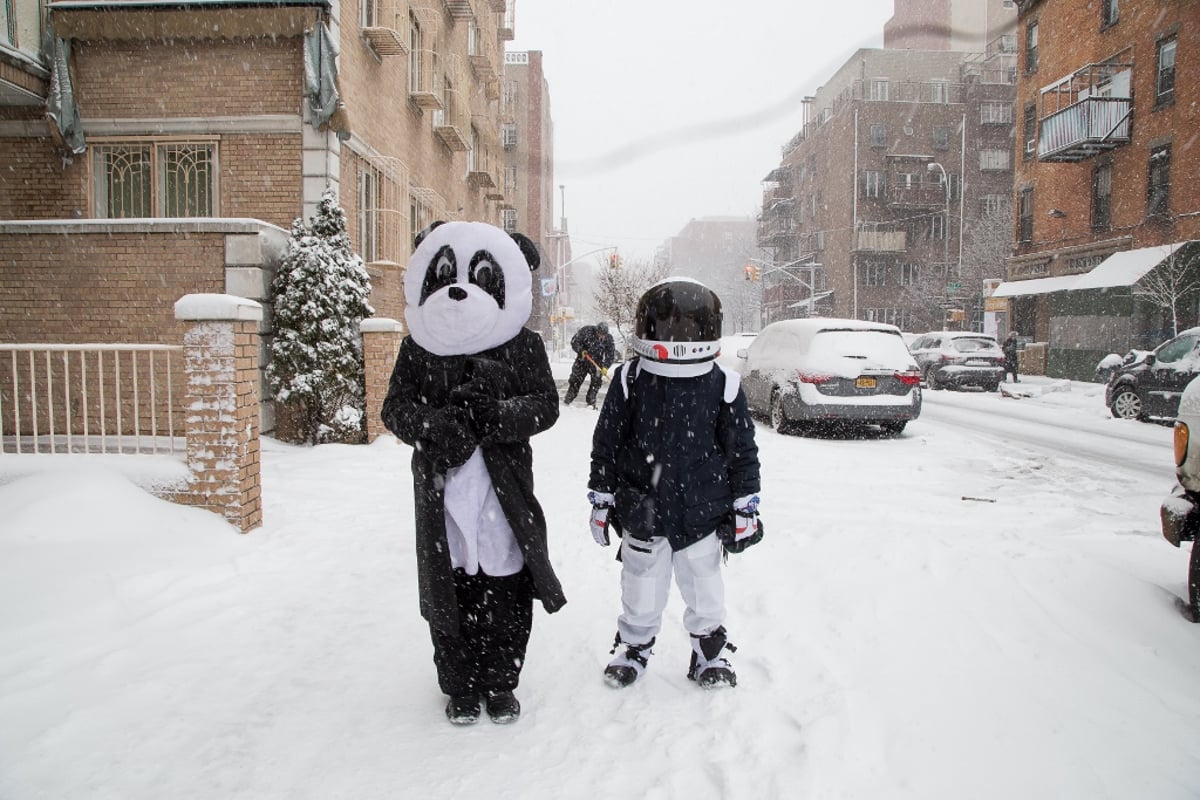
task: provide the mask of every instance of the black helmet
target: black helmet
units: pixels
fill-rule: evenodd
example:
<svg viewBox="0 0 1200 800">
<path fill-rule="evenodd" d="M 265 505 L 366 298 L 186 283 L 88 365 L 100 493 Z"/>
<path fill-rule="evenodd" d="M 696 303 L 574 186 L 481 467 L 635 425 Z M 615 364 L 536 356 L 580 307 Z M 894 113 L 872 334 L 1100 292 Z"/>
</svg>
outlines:
<svg viewBox="0 0 1200 800">
<path fill-rule="evenodd" d="M 686 278 L 670 278 L 656 284 L 645 292 L 638 302 L 633 350 L 639 355 L 654 361 L 677 364 L 699 363 L 714 360 L 719 354 L 723 320 L 720 300 L 712 290 L 697 281 Z"/>
</svg>

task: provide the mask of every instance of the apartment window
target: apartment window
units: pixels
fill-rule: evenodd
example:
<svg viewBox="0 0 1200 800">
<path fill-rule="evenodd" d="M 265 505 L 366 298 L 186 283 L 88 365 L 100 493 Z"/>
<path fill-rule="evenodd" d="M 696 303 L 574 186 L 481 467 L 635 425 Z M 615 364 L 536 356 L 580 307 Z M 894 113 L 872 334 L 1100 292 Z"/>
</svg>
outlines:
<svg viewBox="0 0 1200 800">
<path fill-rule="evenodd" d="M 886 265 L 882 263 L 869 261 L 861 265 L 861 282 L 863 286 L 869 287 L 886 286 Z"/>
<path fill-rule="evenodd" d="M 519 83 L 515 80 L 505 80 L 503 84 L 503 107 L 506 109 L 514 109 L 517 105 L 519 94 Z"/>
<path fill-rule="evenodd" d="M 949 82 L 942 80 L 935 80 L 930 82 L 930 102 L 940 104 L 944 104 L 949 103 Z"/>
<path fill-rule="evenodd" d="M 1112 172 L 1111 164 L 1101 164 L 1096 167 L 1093 173 L 1092 190 L 1092 227 L 1098 229 L 1108 229 L 1111 224 Z"/>
<path fill-rule="evenodd" d="M 883 196 L 884 180 L 884 174 L 882 171 L 866 170 L 863 175 L 863 196 L 871 198 L 878 198 Z"/>
<path fill-rule="evenodd" d="M 933 148 L 940 150 L 945 150 L 949 148 L 949 128 L 942 126 L 935 126 L 932 131 L 933 135 Z"/>
<path fill-rule="evenodd" d="M 363 260 L 369 263 L 378 260 L 378 234 L 377 227 L 379 188 L 379 176 L 374 170 L 361 164 L 358 172 L 357 189 L 358 215 L 357 236 L 358 251 Z"/>
<path fill-rule="evenodd" d="M 1155 104 L 1160 105 L 1173 102 L 1174 98 L 1175 82 L 1176 39 L 1173 35 L 1171 38 L 1162 40 L 1158 43 L 1157 53 L 1156 92 Z"/>
<path fill-rule="evenodd" d="M 870 126 L 870 141 L 872 147 L 887 147 L 887 126 L 882 124 L 874 124 Z"/>
<path fill-rule="evenodd" d="M 377 21 L 379 17 L 378 0 L 361 0 L 360 5 L 360 16 L 359 23 L 361 28 L 372 28 L 377 26 Z"/>
<path fill-rule="evenodd" d="M 1171 159 L 1171 148 L 1169 144 L 1153 148 L 1150 155 L 1149 168 L 1147 211 L 1147 216 L 1163 217 L 1169 214 L 1170 167 Z"/>
<path fill-rule="evenodd" d="M 506 208 L 501 210 L 502 222 L 503 229 L 509 233 L 513 233 L 517 231 L 517 210 L 512 208 Z"/>
<path fill-rule="evenodd" d="M 98 142 L 93 146 L 92 169 L 94 216 L 101 218 L 182 217 L 210 217 L 215 215 L 217 191 L 217 145 L 215 141 L 129 141 L 108 143 Z"/>
<path fill-rule="evenodd" d="M 920 268 L 919 264 L 913 263 L 905 263 L 900 265 L 900 286 L 909 286 L 917 284 L 920 279 Z"/>
<path fill-rule="evenodd" d="M 999 102 L 983 102 L 980 109 L 981 115 L 981 124 L 1011 124 L 1013 120 L 1013 109 L 1011 103 Z"/>
<path fill-rule="evenodd" d="M 888 79 L 876 79 L 871 79 L 869 83 L 869 92 L 868 99 L 872 101 L 888 101 Z"/>
<path fill-rule="evenodd" d="M 947 227 L 945 214 L 939 213 L 929 217 L 929 238 L 935 240 L 944 240 L 946 236 Z"/>
<path fill-rule="evenodd" d="M 817 251 L 824 251 L 825 247 L 825 230 L 820 230 L 815 232 L 815 245 L 814 249 Z"/>
<path fill-rule="evenodd" d="M 1101 0 L 1102 27 L 1106 27 L 1115 24 L 1119 18 L 1119 0 Z"/>
<path fill-rule="evenodd" d="M 992 194 L 980 196 L 980 216 L 987 217 L 1003 213 L 1006 203 L 1006 199 L 1005 195 Z"/>
<path fill-rule="evenodd" d="M 409 92 L 419 91 L 421 84 L 421 67 L 422 33 L 420 24 L 416 16 L 410 13 L 410 25 L 409 36 L 410 40 L 409 63 Z"/>
<path fill-rule="evenodd" d="M 515 167 L 506 167 L 505 171 L 504 186 L 504 194 L 509 197 L 518 190 L 518 169 Z"/>
<path fill-rule="evenodd" d="M 1023 119 L 1023 154 L 1025 160 L 1031 159 L 1036 152 L 1037 144 L 1037 127 L 1036 104 L 1031 103 L 1025 107 Z"/>
<path fill-rule="evenodd" d="M 985 149 L 979 151 L 979 162 L 980 170 L 989 171 L 1007 170 L 1010 166 L 1010 154 L 1008 150 L 1004 149 Z"/>
<path fill-rule="evenodd" d="M 505 149 L 513 149 L 517 144 L 517 126 L 512 123 L 506 123 L 503 127 L 503 145 Z"/>
<path fill-rule="evenodd" d="M 1027 73 L 1036 72 L 1038 68 L 1038 22 L 1035 20 L 1028 23 L 1026 27 L 1025 50 L 1025 69 Z"/>
<path fill-rule="evenodd" d="M 0 36 L 4 36 L 3 41 L 14 46 L 18 45 L 17 38 L 16 13 L 16 0 L 0 0 Z"/>
<path fill-rule="evenodd" d="M 1033 210 L 1034 196 L 1032 186 L 1020 190 L 1019 199 L 1018 240 L 1023 243 L 1030 243 L 1033 238 Z"/>
</svg>

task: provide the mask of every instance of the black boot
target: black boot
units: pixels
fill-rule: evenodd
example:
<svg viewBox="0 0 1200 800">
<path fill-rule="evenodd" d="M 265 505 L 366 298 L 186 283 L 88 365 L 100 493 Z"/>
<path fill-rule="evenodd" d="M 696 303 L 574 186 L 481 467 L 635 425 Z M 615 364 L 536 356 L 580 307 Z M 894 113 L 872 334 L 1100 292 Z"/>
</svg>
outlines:
<svg viewBox="0 0 1200 800">
<path fill-rule="evenodd" d="M 511 691 L 489 691 L 486 695 L 487 714 L 494 723 L 503 724 L 510 723 L 518 719 L 521 710 L 519 702 Z"/>
<path fill-rule="evenodd" d="M 446 715 L 450 722 L 457 725 L 467 725 L 476 723 L 480 717 L 481 707 L 478 695 L 451 696 L 445 710 Z"/>
<path fill-rule="evenodd" d="M 691 680 L 695 680 L 700 687 L 707 688 L 733 687 L 737 685 L 736 675 L 730 663 L 722 655 L 723 650 L 736 651 L 736 647 L 727 640 L 726 630 L 722 626 L 704 636 L 691 635 L 693 651 L 687 676 Z"/>
<path fill-rule="evenodd" d="M 623 688 L 631 685 L 638 680 L 648 663 L 648 658 L 652 653 L 651 649 L 655 641 L 654 637 L 646 644 L 636 645 L 621 642 L 619 632 L 615 639 L 613 648 L 609 653 L 617 653 L 618 649 L 624 647 L 620 654 L 607 665 L 604 671 L 605 682 L 614 688 Z"/>
</svg>

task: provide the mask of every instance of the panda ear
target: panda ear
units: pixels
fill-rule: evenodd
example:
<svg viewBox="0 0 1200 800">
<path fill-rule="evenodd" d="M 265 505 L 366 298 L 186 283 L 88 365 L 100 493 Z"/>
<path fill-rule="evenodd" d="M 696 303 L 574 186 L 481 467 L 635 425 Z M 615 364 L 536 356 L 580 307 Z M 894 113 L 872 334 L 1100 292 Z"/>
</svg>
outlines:
<svg viewBox="0 0 1200 800">
<path fill-rule="evenodd" d="M 518 245 L 525 257 L 528 263 L 531 272 L 536 271 L 540 265 L 540 253 L 535 243 L 526 236 L 517 232 L 510 233 L 510 235 Z"/>
<path fill-rule="evenodd" d="M 413 242 L 413 247 L 414 251 L 419 247 L 422 242 L 433 230 L 446 223 L 439 220 L 434 222 L 418 233 Z"/>
</svg>

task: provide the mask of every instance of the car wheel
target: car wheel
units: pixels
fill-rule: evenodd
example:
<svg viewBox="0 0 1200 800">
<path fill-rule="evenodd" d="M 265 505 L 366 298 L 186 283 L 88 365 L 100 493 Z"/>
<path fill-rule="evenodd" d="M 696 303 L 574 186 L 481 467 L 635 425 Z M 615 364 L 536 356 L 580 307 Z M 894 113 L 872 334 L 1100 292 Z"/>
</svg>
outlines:
<svg viewBox="0 0 1200 800">
<path fill-rule="evenodd" d="M 769 417 L 771 426 L 778 432 L 782 434 L 788 434 L 793 428 L 786 418 L 782 404 L 780 393 L 777 390 L 772 392 L 769 410 Z"/>
<path fill-rule="evenodd" d="M 984 391 L 989 392 L 995 392 L 999 390 L 999 383 L 988 383 L 983 387 Z"/>
<path fill-rule="evenodd" d="M 931 366 L 926 371 L 926 383 L 931 390 L 939 390 L 943 388 L 937 378 L 937 368 Z"/>
<path fill-rule="evenodd" d="M 1131 386 L 1121 386 L 1113 396 L 1110 407 L 1113 417 L 1121 419 L 1135 419 L 1139 420 L 1144 418 L 1143 406 L 1141 398 Z"/>
</svg>

